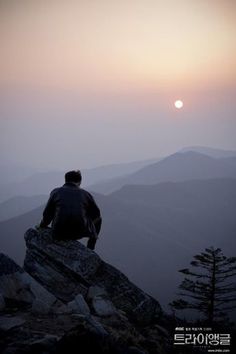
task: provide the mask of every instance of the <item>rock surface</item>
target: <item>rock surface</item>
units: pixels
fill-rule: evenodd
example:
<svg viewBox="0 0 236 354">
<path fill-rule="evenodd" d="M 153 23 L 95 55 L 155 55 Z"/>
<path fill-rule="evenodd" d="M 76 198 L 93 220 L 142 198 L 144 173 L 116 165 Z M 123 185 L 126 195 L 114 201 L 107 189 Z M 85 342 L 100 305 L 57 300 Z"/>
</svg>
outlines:
<svg viewBox="0 0 236 354">
<path fill-rule="evenodd" d="M 1 354 L 76 354 L 99 353 L 110 354 L 164 354 L 169 351 L 168 331 L 165 327 L 166 322 L 159 303 L 129 281 L 127 277 L 115 268 L 101 260 L 97 254 L 76 241 L 62 242 L 53 242 L 49 229 L 41 232 L 31 229 L 25 233 L 27 251 L 23 269 L 5 255 L 0 254 L 0 350 Z"/>
<path fill-rule="evenodd" d="M 6 306 L 4 298 L 2 294 L 0 294 L 0 311 L 1 311 L 5 309 L 5 304 Z"/>
<path fill-rule="evenodd" d="M 161 316 L 161 308 L 157 301 L 149 296 L 129 281 L 125 275 L 112 266 L 102 261 L 96 253 L 88 249 L 80 243 L 76 241 L 64 242 L 63 241 L 55 242 L 52 239 L 50 230 L 46 230 L 38 234 L 37 230 L 31 229 L 26 232 L 25 237 L 27 249 L 24 265 L 25 270 L 41 283 L 45 287 L 60 300 L 68 302 L 73 300 L 75 296 L 79 293 L 86 297 L 91 286 L 96 286 L 105 290 L 109 298 L 117 309 L 123 310 L 131 318 L 139 322 L 148 323 Z"/>
<path fill-rule="evenodd" d="M 100 296 L 95 296 L 92 301 L 92 305 L 94 312 L 95 310 L 96 315 L 103 317 L 108 317 L 116 314 L 117 312 L 116 308 L 114 306 L 111 301 Z"/>
<path fill-rule="evenodd" d="M 6 304 L 13 304 L 16 306 L 31 305 L 32 307 L 36 307 L 40 306 L 46 308 L 47 308 L 47 312 L 53 311 L 53 307 L 61 303 L 54 295 L 49 292 L 34 279 L 12 260 L 7 256 L 3 254 L 0 254 L 0 292 L 3 299 Z"/>
<path fill-rule="evenodd" d="M 90 314 L 90 310 L 89 307 L 84 299 L 83 295 L 82 294 L 78 294 L 72 301 L 68 303 L 68 306 L 71 311 L 77 313 L 84 315 L 88 315 Z"/>
<path fill-rule="evenodd" d="M 25 320 L 18 316 L 10 316 L 12 317 L 6 316 L 1 316 L 0 319 L 0 330 L 5 331 L 7 331 L 13 328 L 21 326 L 25 323 Z"/>
</svg>

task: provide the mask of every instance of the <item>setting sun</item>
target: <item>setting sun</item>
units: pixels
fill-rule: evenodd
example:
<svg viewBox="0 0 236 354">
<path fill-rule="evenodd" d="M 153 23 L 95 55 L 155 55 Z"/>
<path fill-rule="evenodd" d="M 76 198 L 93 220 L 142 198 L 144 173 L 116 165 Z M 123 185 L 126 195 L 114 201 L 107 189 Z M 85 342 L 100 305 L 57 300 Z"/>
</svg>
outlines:
<svg viewBox="0 0 236 354">
<path fill-rule="evenodd" d="M 183 101 L 179 100 L 176 100 L 174 104 L 177 109 L 181 109 L 183 106 Z"/>
</svg>

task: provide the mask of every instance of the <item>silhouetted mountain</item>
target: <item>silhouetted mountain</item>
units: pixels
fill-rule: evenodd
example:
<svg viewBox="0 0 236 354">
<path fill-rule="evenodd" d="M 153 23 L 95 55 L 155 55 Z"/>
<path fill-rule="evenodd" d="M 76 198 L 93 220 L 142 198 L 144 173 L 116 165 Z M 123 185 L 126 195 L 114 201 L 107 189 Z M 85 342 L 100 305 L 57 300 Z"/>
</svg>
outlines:
<svg viewBox="0 0 236 354">
<path fill-rule="evenodd" d="M 34 226 L 39 223 L 41 219 L 43 210 L 43 206 L 35 209 L 22 215 L 16 217 L 5 221 L 0 222 L 0 236 L 1 234 L 0 243 L 0 248 L 1 252 L 3 252 L 7 254 L 19 263 L 23 264 L 22 263 L 25 252 L 25 246 L 22 237 L 22 232 L 30 227 Z"/>
<path fill-rule="evenodd" d="M 162 182 L 171 181 L 175 182 L 196 179 L 206 179 L 215 178 L 236 177 L 236 165 L 232 163 L 231 158 L 227 158 L 217 159 L 195 152 L 190 151 L 183 153 L 177 153 L 169 156 L 156 163 L 147 166 L 134 173 L 124 177 L 116 178 L 106 182 L 99 183 L 90 187 L 91 190 L 99 193 L 108 194 L 123 187 L 121 186 L 132 184 L 143 184 L 147 185 L 152 184 L 156 184 Z"/>
<path fill-rule="evenodd" d="M 234 166 L 236 166 L 236 157 L 235 156 L 231 156 L 233 157 L 230 157 L 222 159 L 223 160 L 224 160 L 228 163 Z"/>
<path fill-rule="evenodd" d="M 227 150 L 209 147 L 199 146 L 189 146 L 191 147 L 186 147 L 180 150 L 179 152 L 187 152 L 192 151 L 207 155 L 211 157 L 217 158 L 232 157 L 236 157 L 236 150 Z"/>
<path fill-rule="evenodd" d="M 152 158 L 154 159 L 150 159 L 125 163 L 115 164 L 100 166 L 95 168 L 84 170 L 82 170 L 84 183 L 86 184 L 86 186 L 90 185 L 99 181 L 105 180 L 121 176 L 128 174 L 133 173 L 146 166 L 150 164 L 155 163 L 161 160 L 161 158 Z"/>
<path fill-rule="evenodd" d="M 63 184 L 65 171 L 52 171 L 48 172 L 44 172 L 38 173 L 26 178 L 20 182 L 10 183 L 6 183 L 0 187 L 0 201 L 4 201 L 15 196 L 27 196 L 47 194 L 54 188 Z M 158 161 L 158 159 L 149 159 L 151 160 L 137 161 L 129 163 L 107 165 L 94 168 L 82 170 L 83 180 L 83 186 L 86 186 L 105 180 L 130 173 L 132 173 L 145 166 L 151 163 Z"/>
<path fill-rule="evenodd" d="M 211 179 L 207 180 L 193 180 L 176 183 L 170 182 L 161 183 L 156 185 L 127 185 L 121 188 L 121 189 L 110 194 L 111 197 L 119 199 L 119 201 L 144 205 L 165 207 L 180 208 L 188 210 L 192 208 L 194 202 L 194 208 L 198 207 L 201 208 L 203 203 L 206 210 L 213 205 L 218 206 L 222 209 L 222 203 L 227 202 L 227 206 L 233 208 L 234 204 L 230 205 L 228 203 L 236 197 L 236 179 Z"/>
<path fill-rule="evenodd" d="M 124 272 L 139 286 L 165 304 L 172 300 L 181 276 L 176 271 L 189 263 L 194 254 L 211 245 L 222 248 L 225 254 L 231 256 L 235 256 L 235 250 L 231 248 L 235 243 L 236 221 L 236 179 L 216 179 L 212 180 L 199 180 L 175 183 L 165 183 L 147 186 L 126 186 L 110 196 L 94 195 L 101 209 L 103 217 L 102 233 L 98 243 L 97 252 L 106 260 Z M 0 223 L 1 249 L 19 262 L 22 262 L 24 255 L 24 245 L 23 238 L 24 230 L 38 223 L 42 214 L 42 207 L 16 218 Z"/>
<path fill-rule="evenodd" d="M 17 197 L 14 197 L 4 202 L 0 203 L 0 221 L 3 221 L 20 215 L 28 212 L 32 210 L 45 203 L 48 197 L 49 196 L 43 195 L 35 195 L 37 196 L 25 197 L 21 196 Z"/>
</svg>

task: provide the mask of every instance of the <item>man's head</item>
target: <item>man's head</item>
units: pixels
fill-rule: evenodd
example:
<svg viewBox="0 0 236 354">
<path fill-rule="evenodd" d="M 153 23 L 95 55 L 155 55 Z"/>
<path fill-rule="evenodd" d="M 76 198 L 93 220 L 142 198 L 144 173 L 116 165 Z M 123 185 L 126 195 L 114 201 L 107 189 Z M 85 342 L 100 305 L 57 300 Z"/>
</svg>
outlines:
<svg viewBox="0 0 236 354">
<path fill-rule="evenodd" d="M 77 171 L 70 171 L 65 174 L 65 182 L 68 183 L 74 183 L 78 185 L 82 184 L 81 183 L 82 178 L 81 173 L 78 169 Z"/>
</svg>

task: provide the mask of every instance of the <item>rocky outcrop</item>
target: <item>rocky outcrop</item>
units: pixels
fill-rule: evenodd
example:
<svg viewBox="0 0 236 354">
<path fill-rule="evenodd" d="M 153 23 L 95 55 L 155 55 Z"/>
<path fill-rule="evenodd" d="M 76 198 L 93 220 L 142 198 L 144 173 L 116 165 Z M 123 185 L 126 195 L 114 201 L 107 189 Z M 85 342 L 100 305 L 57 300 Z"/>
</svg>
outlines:
<svg viewBox="0 0 236 354">
<path fill-rule="evenodd" d="M 24 265 L 25 270 L 30 274 L 59 299 L 63 301 L 72 301 L 79 292 L 86 298 L 94 285 L 101 288 L 104 293 L 95 295 L 96 299 L 93 301 L 97 306 L 106 300 L 106 296 L 113 303 L 116 308 L 125 312 L 129 317 L 138 322 L 149 323 L 161 316 L 161 308 L 157 301 L 152 298 L 145 293 L 128 280 L 126 276 L 115 268 L 101 260 L 101 258 L 94 252 L 88 249 L 80 243 L 76 241 L 65 242 L 61 241 L 55 242 L 52 239 L 50 230 L 46 230 L 38 234 L 37 230 L 31 229 L 26 232 L 25 237 L 27 249 Z"/>
<path fill-rule="evenodd" d="M 0 254 L 0 352 L 4 354 L 24 354 L 35 353 L 40 354 L 95 353 L 129 354 L 134 353 L 145 354 L 164 353 L 168 351 L 169 335 L 165 325 L 165 317 L 158 302 L 149 296 L 129 281 L 127 277 L 115 268 L 101 260 L 97 254 L 76 241 L 62 242 L 54 242 L 49 229 L 39 232 L 31 228 L 25 235 L 27 250 L 23 269 L 5 255 Z"/>
<path fill-rule="evenodd" d="M 4 304 L 4 307 L 9 306 L 24 307 L 28 305 L 34 310 L 38 311 L 40 306 L 40 311 L 47 313 L 54 311 L 64 304 L 59 300 L 51 293 L 49 292 L 19 266 L 7 256 L 3 254 L 0 254 L 0 293 L 1 303 Z"/>
</svg>

